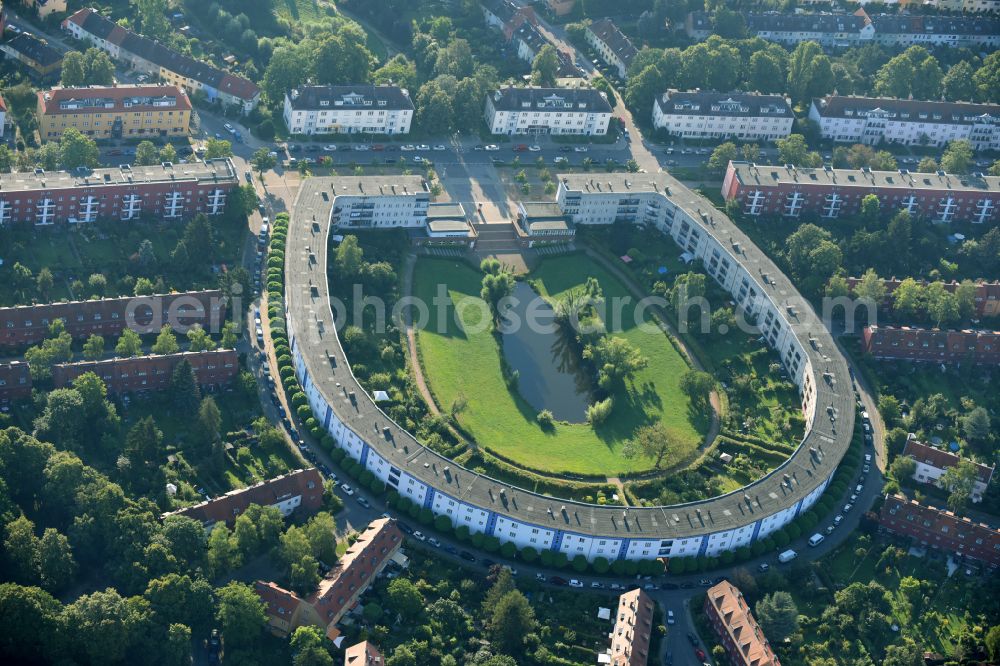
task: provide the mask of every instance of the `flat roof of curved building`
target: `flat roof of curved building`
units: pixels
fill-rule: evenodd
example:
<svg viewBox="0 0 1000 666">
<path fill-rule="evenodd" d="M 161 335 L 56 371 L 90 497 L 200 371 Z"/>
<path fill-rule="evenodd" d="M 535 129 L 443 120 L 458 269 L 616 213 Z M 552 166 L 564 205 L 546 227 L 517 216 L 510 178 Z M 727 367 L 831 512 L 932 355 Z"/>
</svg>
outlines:
<svg viewBox="0 0 1000 666">
<path fill-rule="evenodd" d="M 854 403 L 846 362 L 817 316 L 777 267 L 726 216 L 667 174 L 579 174 L 558 176 L 560 181 L 574 189 L 584 189 L 588 181 L 598 181 L 618 192 L 655 190 L 664 194 L 745 267 L 762 292 L 778 305 L 778 312 L 801 341 L 802 352 L 812 365 L 817 396 L 812 425 L 795 453 L 774 472 L 739 491 L 682 505 L 651 507 L 603 506 L 536 494 L 476 473 L 424 447 L 410 434 L 384 414 L 354 378 L 336 333 L 328 295 L 326 252 L 315 252 L 316 263 L 309 262 L 309 247 L 326 246 L 335 189 L 337 178 L 311 178 L 303 181 L 293 210 L 286 247 L 286 303 L 291 333 L 302 356 L 308 376 L 341 421 L 369 444 L 379 455 L 414 478 L 455 499 L 511 519 L 547 528 L 605 537 L 641 539 L 684 538 L 740 528 L 794 505 L 831 476 L 850 444 L 854 420 Z"/>
</svg>

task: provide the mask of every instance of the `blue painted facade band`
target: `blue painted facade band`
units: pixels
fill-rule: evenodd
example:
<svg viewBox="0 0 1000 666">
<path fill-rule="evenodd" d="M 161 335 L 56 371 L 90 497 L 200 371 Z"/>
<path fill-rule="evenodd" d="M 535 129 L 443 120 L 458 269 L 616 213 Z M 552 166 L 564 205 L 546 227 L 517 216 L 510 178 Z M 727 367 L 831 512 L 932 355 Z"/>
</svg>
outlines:
<svg viewBox="0 0 1000 666">
<path fill-rule="evenodd" d="M 432 508 L 433 503 L 436 492 L 433 487 L 427 486 L 427 491 L 425 495 L 422 507 L 428 509 Z"/>
<path fill-rule="evenodd" d="M 550 550 L 558 552 L 560 550 L 564 535 L 564 532 L 561 530 L 556 530 L 554 534 L 552 542 L 550 548 Z"/>
<path fill-rule="evenodd" d="M 488 516 L 486 525 L 484 533 L 488 536 L 492 536 L 494 533 L 497 521 L 497 514 L 494 512 L 490 512 Z"/>
<path fill-rule="evenodd" d="M 368 444 L 364 443 L 363 445 L 359 462 L 362 467 L 365 467 L 367 460 L 370 448 Z"/>
<path fill-rule="evenodd" d="M 753 543 L 757 541 L 761 526 L 761 520 L 759 520 L 754 523 L 754 527 L 750 543 Z"/>
<path fill-rule="evenodd" d="M 327 404 L 323 424 L 323 430 L 329 430 L 329 425 L 331 420 L 332 414 L 332 408 Z"/>
<path fill-rule="evenodd" d="M 616 559 L 619 560 L 625 559 L 631 540 L 629 539 L 624 539 L 621 544 Z"/>
<path fill-rule="evenodd" d="M 709 539 L 711 535 L 705 535 L 702 539 L 699 549 L 698 556 L 704 556 L 707 551 Z"/>
</svg>

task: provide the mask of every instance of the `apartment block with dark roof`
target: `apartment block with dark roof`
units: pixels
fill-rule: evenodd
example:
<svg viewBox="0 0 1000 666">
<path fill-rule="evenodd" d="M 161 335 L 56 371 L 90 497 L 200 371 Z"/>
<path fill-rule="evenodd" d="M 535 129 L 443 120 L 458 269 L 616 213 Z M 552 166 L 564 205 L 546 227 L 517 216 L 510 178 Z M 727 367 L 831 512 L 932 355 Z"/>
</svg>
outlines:
<svg viewBox="0 0 1000 666">
<path fill-rule="evenodd" d="M 177 333 L 185 333 L 191 325 L 198 324 L 211 333 L 220 333 L 225 320 L 226 300 L 219 289 L 150 296 L 113 298 L 0 308 L 0 348 L 14 349 L 36 344 L 47 337 L 50 324 L 58 319 L 63 321 L 67 330 L 75 340 L 85 339 L 91 335 L 117 336 L 127 327 L 141 335 L 148 335 L 159 331 L 164 324 L 170 324 Z"/>
<path fill-rule="evenodd" d="M 56 79 L 60 71 L 63 58 L 62 53 L 49 45 L 46 41 L 26 32 L 21 32 L 11 39 L 1 44 L 0 49 L 6 56 L 20 63 L 26 67 L 30 76 L 37 81 L 46 81 Z"/>
<path fill-rule="evenodd" d="M 943 146 L 955 140 L 968 140 L 976 150 L 1000 150 L 1000 105 L 904 99 L 854 97 L 830 95 L 812 99 L 808 117 L 818 125 L 823 138 L 837 142 L 876 145 L 882 143 L 894 143 L 913 146 Z"/>
<path fill-rule="evenodd" d="M 947 469 L 957 466 L 962 459 L 959 455 L 948 451 L 930 446 L 917 440 L 914 435 L 910 432 L 902 454 L 909 457 L 917 463 L 912 478 L 916 481 L 941 486 L 941 478 Z M 980 502 L 991 480 L 995 467 L 973 462 L 976 472 L 976 476 L 971 495 L 971 499 L 974 504 Z"/>
<path fill-rule="evenodd" d="M 570 134 L 575 135 L 603 135 L 607 133 L 612 112 L 609 102 L 603 93 L 591 88 L 548 88 L 530 87 L 522 88 L 506 87 L 488 94 L 485 107 L 486 122 L 493 134 L 504 135 Z"/>
<path fill-rule="evenodd" d="M 144 215 L 152 215 L 168 221 L 178 221 L 192 217 L 198 213 L 217 216 L 225 210 L 228 193 L 240 183 L 231 159 L 223 158 L 186 164 L 164 163 L 152 166 L 135 166 L 125 165 L 115 168 L 99 168 L 91 170 L 47 172 L 41 169 L 0 175 L 0 226 L 11 224 L 28 224 L 36 226 L 89 223 L 101 219 L 128 221 Z"/>
<path fill-rule="evenodd" d="M 649 649 L 653 630 L 652 623 L 654 611 L 654 602 L 643 590 L 637 588 L 619 596 L 614 626 L 610 635 L 610 644 L 609 652 L 611 666 L 645 666 L 649 657 Z"/>
<path fill-rule="evenodd" d="M 727 202 L 736 200 L 743 214 L 750 216 L 798 218 L 803 215 L 814 215 L 828 220 L 857 214 L 865 197 L 871 194 L 879 198 L 883 210 L 905 210 L 912 216 L 919 216 L 938 223 L 969 222 L 977 224 L 994 223 L 1000 220 L 1000 177 L 976 175 L 954 175 L 940 171 L 933 174 L 911 172 L 905 169 L 894 171 L 875 171 L 868 169 L 803 168 L 795 165 L 760 165 L 742 161 L 731 161 L 723 181 L 722 194 Z"/>
<path fill-rule="evenodd" d="M 949 511 L 922 504 L 899 495 L 887 495 L 879 513 L 879 524 L 885 531 L 913 539 L 918 545 L 933 548 L 959 556 L 982 562 L 992 568 L 1000 567 L 1000 530 L 996 526 L 974 521 L 966 517 L 960 517 Z"/>
<path fill-rule="evenodd" d="M 766 637 L 756 621 L 740 590 L 726 580 L 708 589 L 704 605 L 704 610 L 719 638 L 733 666 L 780 666 L 780 662 L 774 653 Z"/>
<path fill-rule="evenodd" d="M 414 105 L 407 90 L 394 85 L 378 85 L 360 84 L 355 85 L 321 86 L 304 86 L 292 90 L 285 94 L 283 115 L 286 125 L 292 134 L 307 134 L 357 133 L 394 135 L 409 133 L 414 113 Z"/>
<path fill-rule="evenodd" d="M 331 641 L 341 635 L 337 625 L 346 613 L 356 606 L 359 598 L 402 546 L 403 535 L 393 518 L 381 518 L 371 522 L 320 583 L 317 589 L 307 597 L 302 597 L 271 582 L 257 581 L 255 590 L 266 605 L 266 612 L 271 632 L 286 636 L 299 626 L 310 625 L 322 628 Z"/>
<path fill-rule="evenodd" d="M 260 102 L 260 87 L 247 79 L 184 55 L 154 40 L 132 32 L 118 25 L 91 8 L 83 8 L 62 22 L 63 30 L 75 38 L 89 43 L 107 52 L 113 59 L 121 61 L 142 72 L 162 80 L 169 84 L 181 86 L 190 94 L 201 93 L 210 101 L 217 101 L 227 106 L 238 106 L 243 113 L 249 113 Z"/>
<path fill-rule="evenodd" d="M 23 361 L 0 363 L 0 405 L 6 405 L 14 401 L 30 398 L 31 394 L 32 384 L 29 368 L 27 363 Z"/>
<path fill-rule="evenodd" d="M 987 282 L 980 280 L 975 282 L 975 305 L 977 317 L 993 317 L 1000 316 L 1000 282 Z M 886 291 L 886 299 L 881 305 L 887 307 L 891 304 L 892 295 L 903 281 L 897 278 L 888 278 L 881 281 Z M 944 289 L 950 293 L 955 293 L 960 283 L 952 279 L 952 281 L 943 283 Z M 855 289 L 861 278 L 855 277 L 847 277 L 848 285 L 851 290 Z M 917 283 L 926 286 L 928 282 L 918 279 Z"/>
<path fill-rule="evenodd" d="M 109 394 L 117 395 L 165 390 L 169 388 L 173 372 L 180 363 L 186 360 L 192 365 L 197 382 L 204 388 L 216 387 L 228 384 L 239 372 L 238 356 L 235 350 L 227 349 L 125 358 L 118 358 L 57 364 L 52 367 L 53 383 L 56 388 L 66 387 L 82 374 L 93 372 L 104 381 Z"/>
<path fill-rule="evenodd" d="M 652 119 L 654 127 L 665 130 L 670 135 L 688 139 L 733 139 L 771 142 L 787 137 L 791 132 L 795 118 L 789 100 L 779 95 L 764 95 L 753 93 L 727 93 L 668 90 L 654 100 Z"/>
<path fill-rule="evenodd" d="M 585 35 L 587 41 L 597 52 L 605 63 L 616 70 L 619 78 L 624 79 L 628 69 L 638 50 L 631 41 L 615 24 L 612 20 L 605 18 L 593 22 L 586 28 Z"/>
<path fill-rule="evenodd" d="M 978 365 L 1000 365 L 1000 332 L 977 330 L 946 330 L 909 327 L 869 326 L 862 331 L 862 347 L 865 352 L 879 359 L 955 364 L 970 363 Z"/>
<path fill-rule="evenodd" d="M 37 92 L 37 114 L 42 141 L 58 141 L 66 129 L 72 127 L 95 139 L 148 138 L 163 138 L 189 135 L 192 106 L 186 92 L 176 86 L 139 85 L 135 86 L 94 86 L 82 88 L 67 88 L 59 87 Z"/>
<path fill-rule="evenodd" d="M 199 521 L 208 528 L 218 523 L 223 523 L 231 527 L 237 517 L 243 513 L 253 504 L 264 507 L 275 507 L 286 517 L 299 510 L 309 513 L 317 511 L 322 507 L 324 490 L 322 474 L 315 468 L 307 468 L 293 471 L 266 481 L 241 489 L 233 490 L 219 497 L 188 507 L 164 514 L 163 518 L 170 515 L 180 515 Z"/>
</svg>

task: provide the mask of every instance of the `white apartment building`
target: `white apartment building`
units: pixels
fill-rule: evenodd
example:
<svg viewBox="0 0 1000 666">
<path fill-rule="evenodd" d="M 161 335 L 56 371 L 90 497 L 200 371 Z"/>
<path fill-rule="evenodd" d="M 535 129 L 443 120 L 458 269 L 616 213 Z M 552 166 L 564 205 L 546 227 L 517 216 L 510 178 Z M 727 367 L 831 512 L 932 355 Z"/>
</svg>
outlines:
<svg viewBox="0 0 1000 666">
<path fill-rule="evenodd" d="M 421 228 L 425 226 L 430 200 L 430 193 L 426 183 L 421 176 L 363 176 L 333 178 L 331 182 L 333 205 L 330 216 L 332 225 L 340 229 L 361 228 Z"/>
<path fill-rule="evenodd" d="M 603 61 L 617 71 L 619 78 L 625 79 L 628 67 L 638 51 L 629 39 L 618 28 L 610 19 L 604 18 L 590 24 L 585 31 L 586 40 L 597 52 Z"/>
<path fill-rule="evenodd" d="M 517 88 L 509 87 L 494 91 L 487 96 L 485 107 L 485 120 L 492 133 L 498 135 L 544 134 L 606 135 L 613 110 L 604 94 L 596 90 L 588 88 Z"/>
<path fill-rule="evenodd" d="M 414 113 L 414 106 L 407 90 L 391 85 L 362 85 L 315 86 L 304 86 L 290 91 L 285 95 L 283 116 L 287 127 L 292 134 L 317 134 L 356 133 L 392 135 L 409 133 Z"/>
<path fill-rule="evenodd" d="M 657 98 L 653 106 L 653 127 L 665 130 L 671 135 L 683 138 L 712 139 L 732 139 L 762 141 L 774 141 L 788 136 L 791 132 L 795 117 L 788 101 L 781 96 L 746 93 L 724 93 L 668 90 Z"/>
<path fill-rule="evenodd" d="M 940 480 L 948 468 L 958 465 L 961 459 L 959 455 L 921 443 L 911 433 L 908 438 L 902 455 L 912 458 L 917 465 L 912 476 L 915 481 L 941 486 Z M 976 503 L 980 502 L 991 480 L 994 468 L 974 462 L 977 476 L 972 489 L 971 498 L 972 502 Z"/>
<path fill-rule="evenodd" d="M 953 140 L 968 139 L 976 150 L 1000 150 L 1000 105 L 909 100 L 882 98 L 848 97 L 831 95 L 812 100 L 808 117 L 818 124 L 823 138 L 838 142 L 874 145 L 882 142 L 909 145 L 943 146 Z"/>
</svg>

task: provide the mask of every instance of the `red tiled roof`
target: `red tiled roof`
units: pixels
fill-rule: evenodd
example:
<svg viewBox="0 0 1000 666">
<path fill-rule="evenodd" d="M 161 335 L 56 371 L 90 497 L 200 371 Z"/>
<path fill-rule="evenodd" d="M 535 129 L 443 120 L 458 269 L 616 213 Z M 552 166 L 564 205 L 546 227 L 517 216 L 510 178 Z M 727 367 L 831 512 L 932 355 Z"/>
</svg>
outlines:
<svg viewBox="0 0 1000 666">
<path fill-rule="evenodd" d="M 904 448 L 903 455 L 908 456 L 919 462 L 941 469 L 946 469 L 957 465 L 962 458 L 958 455 L 930 446 L 913 439 L 909 439 Z M 972 461 L 976 467 L 978 479 L 982 482 L 988 484 L 993 472 L 993 468 Z"/>
<path fill-rule="evenodd" d="M 230 524 L 253 503 L 262 506 L 269 506 L 296 495 L 301 495 L 301 507 L 311 510 L 317 510 L 322 505 L 323 487 L 323 478 L 316 468 L 297 470 L 247 488 L 232 491 L 218 498 L 200 504 L 175 511 L 164 515 L 183 515 L 204 523 L 224 522 Z"/>
<path fill-rule="evenodd" d="M 706 606 L 710 606 L 721 623 L 728 637 L 728 642 L 724 636 L 724 642 L 735 647 L 742 664 L 758 666 L 780 666 L 778 659 L 774 654 L 738 588 L 725 580 L 708 590 L 706 602 Z M 728 653 L 732 656 L 734 650 L 730 649 Z"/>
<path fill-rule="evenodd" d="M 375 666 L 383 664 L 383 658 L 377 647 L 372 643 L 368 641 L 362 641 L 351 646 L 346 649 L 344 662 L 345 666 Z"/>
<path fill-rule="evenodd" d="M 174 103 L 168 106 L 158 106 L 151 104 L 131 104 L 127 109 L 132 112 L 152 110 L 190 110 L 192 106 L 185 91 L 175 85 L 149 85 L 145 86 L 96 86 L 80 88 L 65 88 L 59 87 L 37 93 L 39 105 L 43 114 L 72 114 L 92 112 L 112 112 L 125 110 L 124 101 L 137 98 L 146 100 L 174 98 Z M 110 109 L 102 106 L 89 106 L 73 108 L 60 108 L 60 103 L 72 100 L 100 100 L 114 103 L 114 107 Z"/>
<path fill-rule="evenodd" d="M 993 566 L 1000 566 L 1000 529 L 994 526 L 975 522 L 966 517 L 959 517 L 949 511 L 921 504 L 900 495 L 887 495 L 880 512 L 879 523 L 891 532 L 908 536 L 924 544 L 985 562 Z"/>
</svg>

